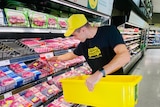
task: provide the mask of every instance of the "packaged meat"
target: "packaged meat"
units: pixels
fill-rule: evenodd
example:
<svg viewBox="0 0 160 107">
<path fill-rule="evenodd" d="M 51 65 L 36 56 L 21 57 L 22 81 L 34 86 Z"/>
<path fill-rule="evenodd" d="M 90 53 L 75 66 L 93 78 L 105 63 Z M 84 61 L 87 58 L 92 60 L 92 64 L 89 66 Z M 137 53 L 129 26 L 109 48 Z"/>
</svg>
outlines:
<svg viewBox="0 0 160 107">
<path fill-rule="evenodd" d="M 6 76 L 6 74 L 2 71 L 0 69 L 0 78 Z"/>
<path fill-rule="evenodd" d="M 68 27 L 67 22 L 67 18 L 62 18 L 58 17 L 58 23 L 61 29 L 62 28 L 67 28 Z"/>
<path fill-rule="evenodd" d="M 16 86 L 16 88 L 22 86 L 23 84 L 23 78 L 19 76 L 14 76 L 13 79 L 15 80 L 16 84 L 15 88 Z"/>
<path fill-rule="evenodd" d="M 8 25 L 11 26 L 26 27 L 30 27 L 27 14 L 24 13 L 24 11 L 16 10 L 6 8 L 4 9 L 7 19 Z"/>
<path fill-rule="evenodd" d="M 9 97 L 5 99 L 4 99 L 7 104 L 10 105 L 15 101 L 15 100 L 14 96 L 10 96 L 12 97 Z"/>
<path fill-rule="evenodd" d="M 52 48 L 48 46 L 40 46 L 35 48 L 34 47 L 35 52 L 40 53 L 44 53 L 53 51 L 53 48 Z"/>
<path fill-rule="evenodd" d="M 43 69 L 39 69 L 39 70 L 41 73 L 40 78 L 42 78 L 47 76 L 51 73 L 47 70 Z"/>
<path fill-rule="evenodd" d="M 0 86 L 1 93 L 6 92 L 4 91 L 8 91 L 14 88 L 15 88 L 16 83 L 14 79 L 6 76 L 2 78 L 0 78 L 0 84 L 1 88 Z"/>
<path fill-rule="evenodd" d="M 26 90 L 24 93 L 24 96 L 27 98 L 31 97 L 35 94 L 30 90 Z"/>
<path fill-rule="evenodd" d="M 23 84 L 26 84 L 34 80 L 34 73 L 27 71 L 25 71 L 18 74 L 23 78 Z"/>
<path fill-rule="evenodd" d="M 48 19 L 47 23 L 48 22 L 47 26 L 48 24 L 48 28 L 58 28 L 58 24 L 57 17 L 52 15 L 47 15 L 47 21 Z"/>
<path fill-rule="evenodd" d="M 0 70 L 6 74 L 6 75 L 10 73 L 15 73 L 6 66 L 2 66 L 4 67 L 0 67 Z"/>
<path fill-rule="evenodd" d="M 39 98 L 42 102 L 46 102 L 48 98 L 40 92 L 37 92 L 36 94 L 35 92 L 35 96 Z"/>
<path fill-rule="evenodd" d="M 38 80 L 40 78 L 41 72 L 39 70 L 31 69 L 30 72 L 32 72 L 34 75 L 34 80 Z"/>
<path fill-rule="evenodd" d="M 7 105 L 4 99 L 2 100 L 0 100 L 0 107 L 7 107 Z"/>
<path fill-rule="evenodd" d="M 42 69 L 45 64 L 46 63 L 44 63 L 41 61 L 37 60 L 29 64 L 28 65 L 29 68 L 33 69 L 33 68 L 37 70 L 40 69 Z"/>
<path fill-rule="evenodd" d="M 48 63 L 50 64 L 53 69 L 54 67 L 54 72 L 57 72 L 61 70 L 66 68 L 65 64 L 63 62 L 57 61 L 49 61 Z"/>
<path fill-rule="evenodd" d="M 58 98 L 46 106 L 49 107 L 72 107 L 74 105 L 71 103 L 69 103 L 65 101 L 63 96 L 62 96 Z"/>
<path fill-rule="evenodd" d="M 31 23 L 31 27 L 36 28 L 47 28 L 47 17 L 45 13 L 38 12 L 31 10 L 28 11 L 29 15 L 29 19 Z"/>
</svg>

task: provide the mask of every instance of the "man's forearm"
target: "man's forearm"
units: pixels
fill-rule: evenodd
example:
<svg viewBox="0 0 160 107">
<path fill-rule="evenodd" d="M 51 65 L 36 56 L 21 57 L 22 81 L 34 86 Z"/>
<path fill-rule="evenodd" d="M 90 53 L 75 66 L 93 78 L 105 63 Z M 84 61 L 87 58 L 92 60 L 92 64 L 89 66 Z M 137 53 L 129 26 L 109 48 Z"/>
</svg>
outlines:
<svg viewBox="0 0 160 107">
<path fill-rule="evenodd" d="M 62 61 L 70 60 L 77 57 L 77 55 L 76 55 L 72 52 L 68 52 L 68 53 L 61 55 L 57 56 L 57 60 Z"/>
<path fill-rule="evenodd" d="M 125 65 L 130 61 L 130 56 L 128 52 L 124 52 L 126 53 L 119 54 L 114 57 L 110 62 L 110 63 L 107 64 L 103 67 L 106 73 L 106 74 L 110 74 L 116 71 Z"/>
</svg>

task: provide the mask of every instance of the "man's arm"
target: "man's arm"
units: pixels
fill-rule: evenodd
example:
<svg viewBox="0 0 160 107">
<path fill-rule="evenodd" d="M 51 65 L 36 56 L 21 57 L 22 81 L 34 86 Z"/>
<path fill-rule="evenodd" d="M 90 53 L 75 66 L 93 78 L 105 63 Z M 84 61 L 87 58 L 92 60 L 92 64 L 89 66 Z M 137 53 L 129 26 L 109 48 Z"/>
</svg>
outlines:
<svg viewBox="0 0 160 107">
<path fill-rule="evenodd" d="M 110 74 L 116 71 L 122 67 L 130 61 L 130 52 L 129 54 L 128 50 L 124 44 L 121 44 L 117 45 L 114 49 L 115 53 L 116 53 L 115 57 L 106 65 L 103 67 L 106 72 L 106 74 Z"/>
<path fill-rule="evenodd" d="M 54 57 L 47 59 L 49 60 L 56 61 L 56 60 L 60 61 L 64 61 L 73 59 L 77 57 L 78 56 L 73 53 L 73 52 L 69 52 L 67 53 L 62 55 L 56 56 L 52 56 Z"/>
<path fill-rule="evenodd" d="M 107 64 L 103 67 L 105 71 L 106 74 L 110 74 L 116 71 L 122 67 L 130 61 L 130 55 L 128 51 L 128 50 L 124 44 L 121 44 L 117 45 L 114 49 L 114 50 L 116 54 L 112 60 Z M 95 84 L 102 78 L 103 74 L 101 72 L 97 71 L 95 73 L 88 78 L 87 77 L 86 84 L 87 86 L 89 91 L 93 91 L 94 87 Z"/>
</svg>

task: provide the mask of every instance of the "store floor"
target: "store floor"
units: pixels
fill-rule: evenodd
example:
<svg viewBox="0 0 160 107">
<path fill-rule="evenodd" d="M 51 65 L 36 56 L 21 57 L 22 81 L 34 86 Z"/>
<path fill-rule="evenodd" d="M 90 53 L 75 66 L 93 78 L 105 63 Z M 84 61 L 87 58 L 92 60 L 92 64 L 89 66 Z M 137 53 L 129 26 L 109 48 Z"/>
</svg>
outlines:
<svg viewBox="0 0 160 107">
<path fill-rule="evenodd" d="M 160 107 L 160 49 L 147 49 L 144 56 L 139 62 L 135 68 L 132 73 L 134 75 L 142 75 L 143 77 L 143 78 L 139 85 L 139 91 L 138 102 L 136 106 L 134 107 Z"/>
</svg>

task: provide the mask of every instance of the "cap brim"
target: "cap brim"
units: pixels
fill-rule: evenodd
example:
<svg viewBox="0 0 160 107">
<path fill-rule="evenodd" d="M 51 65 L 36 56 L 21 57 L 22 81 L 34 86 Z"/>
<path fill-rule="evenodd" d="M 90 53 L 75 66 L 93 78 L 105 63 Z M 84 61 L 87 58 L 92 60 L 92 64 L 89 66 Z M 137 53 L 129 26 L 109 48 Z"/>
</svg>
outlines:
<svg viewBox="0 0 160 107">
<path fill-rule="evenodd" d="M 74 31 L 75 30 L 68 29 L 64 34 L 65 37 L 67 37 L 71 36 Z"/>
</svg>

